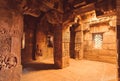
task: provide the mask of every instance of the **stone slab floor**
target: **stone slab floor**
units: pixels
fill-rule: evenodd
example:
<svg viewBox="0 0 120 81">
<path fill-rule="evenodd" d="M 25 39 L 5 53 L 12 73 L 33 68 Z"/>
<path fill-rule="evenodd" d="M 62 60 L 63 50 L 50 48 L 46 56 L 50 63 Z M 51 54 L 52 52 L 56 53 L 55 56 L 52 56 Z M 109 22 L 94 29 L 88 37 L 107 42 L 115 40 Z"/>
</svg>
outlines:
<svg viewBox="0 0 120 81">
<path fill-rule="evenodd" d="M 99 62 L 95 61 L 83 60 L 76 60 L 70 59 L 70 66 L 66 68 L 62 69 L 55 69 L 55 68 L 52 62 L 54 61 L 50 60 L 45 60 L 40 63 L 38 62 L 32 62 L 28 64 L 25 64 L 23 68 L 23 73 L 21 81 L 117 81 L 117 66 L 114 64 Z"/>
</svg>

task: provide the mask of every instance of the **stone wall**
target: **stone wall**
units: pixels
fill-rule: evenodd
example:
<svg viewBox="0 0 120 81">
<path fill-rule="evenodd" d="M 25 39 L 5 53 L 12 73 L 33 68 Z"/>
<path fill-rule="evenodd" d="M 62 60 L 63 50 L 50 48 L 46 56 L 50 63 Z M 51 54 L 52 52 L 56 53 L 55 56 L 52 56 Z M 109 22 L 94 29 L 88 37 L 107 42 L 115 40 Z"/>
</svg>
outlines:
<svg viewBox="0 0 120 81">
<path fill-rule="evenodd" d="M 116 46 L 117 48 L 116 43 L 116 27 L 114 27 L 110 26 L 110 21 L 116 21 L 115 18 L 114 20 L 106 21 L 92 24 L 88 25 L 90 26 L 89 31 L 85 31 L 84 34 L 84 58 L 87 59 L 101 61 L 105 62 L 116 63 L 117 61 L 117 53 L 116 49 L 117 51 Z M 94 34 L 96 33 L 102 33 L 103 38 L 102 39 L 102 48 L 99 49 L 98 47 L 98 49 L 94 47 L 94 41 L 93 34 Z"/>
<path fill-rule="evenodd" d="M 47 24 L 46 26 L 43 27 L 43 26 L 39 25 L 39 28 L 37 29 L 37 35 L 36 35 L 36 43 L 38 45 L 38 53 L 42 53 L 40 55 L 38 54 L 38 55 L 36 55 L 36 57 L 38 60 L 42 60 L 42 59 L 49 59 L 49 58 L 52 58 L 53 59 L 53 42 L 55 42 L 53 41 L 53 35 L 52 32 L 49 30 L 49 24 Z M 39 52 L 40 50 L 41 52 Z M 47 26 L 48 25 L 48 26 Z M 51 27 L 52 28 L 52 27 Z"/>
<path fill-rule="evenodd" d="M 113 63 L 117 63 L 117 50 L 116 33 L 116 17 L 115 13 L 108 16 L 106 15 L 100 17 L 96 17 L 94 9 L 93 11 L 87 12 L 83 14 L 81 14 L 79 19 L 80 19 L 79 25 L 75 30 L 75 49 L 74 47 L 75 51 L 74 54 L 75 54 L 77 58 L 83 57 L 83 59 L 86 59 L 100 61 Z M 96 34 L 101 34 L 102 36 L 102 44 L 101 48 L 96 48 L 95 46 L 94 35 Z"/>
</svg>

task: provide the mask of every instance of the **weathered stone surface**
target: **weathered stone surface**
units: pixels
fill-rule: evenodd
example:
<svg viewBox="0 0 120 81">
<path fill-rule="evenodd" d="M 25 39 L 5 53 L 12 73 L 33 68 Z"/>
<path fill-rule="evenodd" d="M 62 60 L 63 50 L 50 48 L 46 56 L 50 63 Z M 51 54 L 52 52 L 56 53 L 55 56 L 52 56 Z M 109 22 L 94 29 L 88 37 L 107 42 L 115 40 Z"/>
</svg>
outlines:
<svg viewBox="0 0 120 81">
<path fill-rule="evenodd" d="M 103 23 L 98 24 L 100 23 L 95 24 L 95 26 L 93 25 L 90 26 L 90 32 L 93 33 L 105 32 L 108 31 L 109 26 L 108 23 L 107 21 L 107 23 L 103 24 L 105 23 L 101 24 Z"/>
<path fill-rule="evenodd" d="M 117 47 L 116 44 L 111 44 L 113 43 L 107 44 L 109 43 L 104 43 L 103 45 L 103 49 L 114 50 L 116 50 Z"/>
<path fill-rule="evenodd" d="M 103 43 L 108 43 L 109 44 L 114 43 L 112 44 L 116 43 L 116 40 L 115 35 L 110 35 L 104 36 L 104 33 L 103 35 Z M 109 40 L 109 41 L 108 42 L 108 40 Z"/>
<path fill-rule="evenodd" d="M 62 26 L 61 28 L 62 25 L 59 26 L 54 29 L 55 30 L 54 33 L 54 60 L 55 64 L 58 68 L 62 68 Z"/>
<path fill-rule="evenodd" d="M 53 10 L 49 12 L 46 14 L 46 15 L 48 22 L 52 23 L 53 24 L 59 23 L 63 23 L 63 14 L 55 11 Z"/>
<path fill-rule="evenodd" d="M 68 53 L 69 48 L 66 47 L 67 42 L 63 42 L 63 39 L 62 36 L 63 36 L 62 25 L 57 25 L 57 27 L 56 28 L 54 28 L 54 61 L 56 66 L 57 66 L 57 68 L 64 68 L 64 67 L 67 67 L 69 65 L 69 53 Z M 69 46 L 68 44 L 67 46 Z M 63 43 L 62 42 L 63 42 Z"/>
<path fill-rule="evenodd" d="M 89 31 L 88 33 L 85 33 L 84 36 L 84 40 L 88 40 L 88 41 L 92 40 L 92 35 Z"/>
<path fill-rule="evenodd" d="M 42 60 L 41 59 L 53 58 L 53 41 L 54 43 L 53 38 L 53 34 L 51 33 L 47 33 L 43 31 L 46 29 L 46 31 L 50 32 L 50 30 L 47 30 L 47 27 L 43 27 L 41 25 L 39 30 L 37 30 L 37 36 L 36 34 L 37 39 L 36 37 L 36 43 L 39 47 L 38 50 L 41 50 L 42 56 L 38 56 L 38 57 L 42 58 L 38 60 Z M 44 30 L 44 28 L 45 28 L 45 29 Z M 49 29 L 49 28 L 48 27 L 48 29 Z M 50 38 L 49 39 L 49 37 L 50 37 Z M 50 43 L 51 43 L 51 44 L 50 45 Z"/>
<path fill-rule="evenodd" d="M 21 60 L 20 56 L 21 46 L 21 41 L 23 25 L 22 18 L 23 18 L 20 13 L 20 12 L 16 10 L 17 8 L 17 6 L 16 5 L 12 6 L 10 6 L 9 1 L 5 0 L 7 1 L 1 0 L 0 3 L 1 4 L 0 13 L 1 16 L 0 17 L 1 18 L 0 23 L 0 49 L 1 47 L 0 52 L 0 81 L 20 81 L 21 73 L 22 69 L 21 71 Z M 12 0 L 11 2 L 13 2 Z"/>
<path fill-rule="evenodd" d="M 117 45 L 116 40 L 116 31 L 112 29 L 110 29 L 110 26 L 107 20 L 107 23 L 106 21 L 104 22 L 95 23 L 91 25 L 90 26 L 90 31 L 85 32 L 84 35 L 84 56 L 86 59 L 95 60 L 107 62 L 114 63 L 116 63 L 117 54 L 117 50 L 116 47 L 117 49 L 116 43 Z M 91 35 L 95 33 L 103 33 L 102 43 L 102 47 L 103 48 L 99 49 L 94 48 L 94 42 L 93 35 Z M 113 21 L 117 18 L 113 17 L 115 18 L 110 20 L 111 21 Z"/>
<path fill-rule="evenodd" d="M 82 59 L 83 57 L 83 52 L 85 58 L 88 59 L 115 63 L 116 61 L 116 53 L 117 55 L 116 46 L 116 36 L 115 25 L 114 27 L 110 26 L 115 24 L 115 22 L 110 23 L 111 20 L 107 20 L 107 22 L 101 22 L 99 21 L 95 23 L 98 20 L 94 20 L 95 18 L 95 11 L 91 12 L 90 13 L 88 11 L 95 9 L 94 3 L 83 8 L 80 8 L 80 12 L 84 15 L 81 16 L 83 21 L 79 26 L 78 29 L 71 31 L 71 37 L 73 37 L 73 39 L 69 37 L 70 33 L 68 30 L 67 32 L 62 29 L 64 29 L 62 24 L 64 20 L 65 22 L 68 16 L 70 20 L 73 24 L 74 22 L 74 8 L 75 0 L 72 0 L 64 1 L 63 5 L 61 4 L 62 0 L 42 0 L 44 1 L 36 0 L 1 0 L 0 3 L 0 16 L 1 14 L 0 21 L 0 72 L 0 81 L 12 81 L 18 81 L 20 80 L 21 70 L 21 54 L 20 56 L 21 50 L 21 39 L 23 31 L 23 25 L 22 14 L 27 14 L 40 18 L 35 18 L 35 20 L 29 19 L 28 20 L 25 25 L 26 45 L 25 49 L 23 50 L 22 57 L 23 62 L 32 60 L 34 58 L 35 60 L 35 56 L 44 58 L 53 56 L 53 49 L 54 49 L 54 60 L 55 64 L 58 68 L 62 68 L 68 66 L 69 64 L 69 53 L 71 49 L 73 51 L 72 52 L 75 56 L 75 58 L 79 58 Z M 92 33 L 103 33 L 103 45 L 102 49 L 95 49 L 94 46 L 93 37 Z M 54 38 L 54 48 L 53 47 L 53 45 L 49 45 L 50 40 L 50 36 L 49 32 L 53 34 Z M 54 32 L 52 27 L 46 27 L 47 25 L 45 24 L 51 25 L 48 23 L 51 23 L 55 25 Z M 40 30 L 37 31 L 38 23 L 39 20 L 41 25 Z M 65 9 L 65 13 L 63 13 L 62 9 L 62 5 Z M 84 24 L 88 21 L 87 25 Z M 88 1 L 86 1 L 86 4 L 88 4 Z M 20 6 L 22 8 L 22 12 L 20 8 Z M 83 12 L 87 12 L 85 15 Z M 84 23 L 85 19 L 87 21 Z M 71 48 L 69 45 L 70 42 Z M 78 10 L 76 10 L 77 14 Z M 42 19 L 46 21 L 42 21 L 42 20 Z M 55 26 L 58 25 L 59 23 L 59 26 Z M 119 21 L 119 16 L 118 19 Z M 83 26 L 84 28 L 82 29 Z M 76 38 L 75 36 L 76 33 Z M 39 55 L 40 52 L 40 56 Z"/>
</svg>

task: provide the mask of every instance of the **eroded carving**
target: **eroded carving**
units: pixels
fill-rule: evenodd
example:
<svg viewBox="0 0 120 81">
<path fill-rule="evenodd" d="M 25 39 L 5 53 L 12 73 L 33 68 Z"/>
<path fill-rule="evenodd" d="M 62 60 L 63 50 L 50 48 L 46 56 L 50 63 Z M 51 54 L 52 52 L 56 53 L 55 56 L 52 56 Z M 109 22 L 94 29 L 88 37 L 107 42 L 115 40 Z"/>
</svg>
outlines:
<svg viewBox="0 0 120 81">
<path fill-rule="evenodd" d="M 0 70 L 4 70 L 14 68 L 17 64 L 17 57 L 14 55 L 0 55 Z"/>
<path fill-rule="evenodd" d="M 4 29 L 6 28 L 1 28 L 0 31 L 0 36 L 4 35 L 4 34 L 8 31 Z"/>
<path fill-rule="evenodd" d="M 5 56 L 0 55 L 0 70 L 4 68 L 5 67 L 5 63 L 4 62 Z"/>
<path fill-rule="evenodd" d="M 9 29 L 8 24 L 7 24 L 4 22 L 0 22 L 0 37 L 5 37 L 9 36 L 9 31 L 10 33 Z"/>
<path fill-rule="evenodd" d="M 0 53 L 6 52 L 10 52 L 11 50 L 11 38 L 10 37 L 8 38 L 0 38 Z"/>
<path fill-rule="evenodd" d="M 20 30 L 18 30 L 14 29 L 12 33 L 12 36 L 20 36 L 21 34 Z"/>
<path fill-rule="evenodd" d="M 61 23 L 63 22 L 63 14 L 55 11 L 53 10 L 49 12 L 46 14 L 46 15 L 48 22 L 52 24 Z"/>
</svg>

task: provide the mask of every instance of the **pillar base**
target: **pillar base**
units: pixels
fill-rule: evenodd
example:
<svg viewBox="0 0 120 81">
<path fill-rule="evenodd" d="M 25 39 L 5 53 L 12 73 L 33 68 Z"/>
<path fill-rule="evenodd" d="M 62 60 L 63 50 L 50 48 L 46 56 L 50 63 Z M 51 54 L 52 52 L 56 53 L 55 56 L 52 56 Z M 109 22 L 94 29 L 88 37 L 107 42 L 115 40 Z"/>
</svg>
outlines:
<svg viewBox="0 0 120 81">
<path fill-rule="evenodd" d="M 17 66 L 14 68 L 4 70 L 0 71 L 0 81 L 20 81 L 22 74 L 22 66 L 20 65 L 18 66 Z"/>
</svg>

